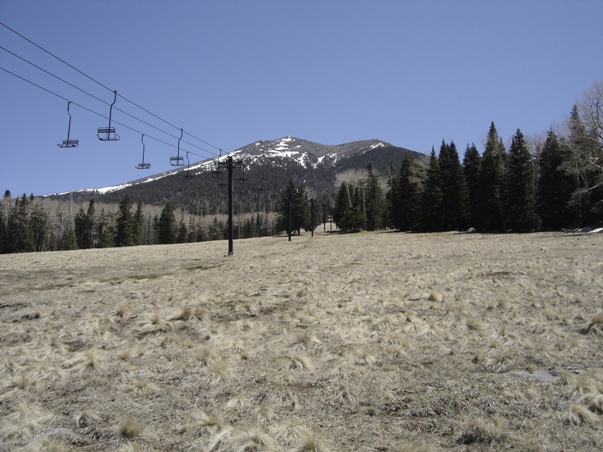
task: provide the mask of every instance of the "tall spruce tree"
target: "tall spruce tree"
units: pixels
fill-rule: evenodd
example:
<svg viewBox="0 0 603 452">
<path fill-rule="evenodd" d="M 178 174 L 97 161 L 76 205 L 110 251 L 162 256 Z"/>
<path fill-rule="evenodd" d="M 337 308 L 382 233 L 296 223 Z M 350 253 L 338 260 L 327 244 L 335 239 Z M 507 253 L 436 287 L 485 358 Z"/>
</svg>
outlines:
<svg viewBox="0 0 603 452">
<path fill-rule="evenodd" d="M 456 146 L 454 142 L 447 144 L 443 141 L 441 147 L 439 157 L 439 163 L 442 185 L 442 208 L 443 222 L 442 226 L 444 230 L 459 230 L 467 227 L 468 207 L 468 194 L 466 182 Z"/>
<path fill-rule="evenodd" d="M 177 227 L 176 220 L 173 208 L 171 204 L 167 202 L 162 211 L 157 224 L 158 230 L 158 244 L 171 244 L 176 243 L 177 235 Z M 213 223 L 217 222 L 216 218 Z"/>
<path fill-rule="evenodd" d="M 369 162 L 367 166 L 368 177 L 366 191 L 366 226 L 367 230 L 372 231 L 377 230 L 382 228 L 384 215 L 384 210 L 385 206 L 384 202 L 383 193 L 378 177 L 375 171 L 373 163 Z"/>
<path fill-rule="evenodd" d="M 435 150 L 432 148 L 429 160 L 429 165 L 427 171 L 427 177 L 425 183 L 421 206 L 421 219 L 420 230 L 427 232 L 434 232 L 443 230 L 443 216 L 442 203 L 443 199 L 442 186 L 442 182 L 438 158 L 436 157 Z"/>
<path fill-rule="evenodd" d="M 405 156 L 402 162 L 397 185 L 397 193 L 395 197 L 396 204 L 394 204 L 395 213 L 394 216 L 395 221 L 394 227 L 401 231 L 413 231 L 417 229 L 419 225 L 419 218 L 421 206 L 421 194 L 419 185 L 416 179 L 414 162 Z"/>
<path fill-rule="evenodd" d="M 538 229 L 539 225 L 539 221 L 536 211 L 536 204 L 534 170 L 534 165 L 531 152 L 529 150 L 527 144 L 521 131 L 518 129 L 513 137 L 507 160 L 506 185 L 507 215 L 508 213 L 507 226 L 514 231 L 523 232 L 529 232 Z"/>
<path fill-rule="evenodd" d="M 133 240 L 135 245 L 144 245 L 144 238 L 143 234 L 144 228 L 144 216 L 142 208 L 142 201 L 137 202 L 137 208 L 135 213 L 133 217 Z"/>
<path fill-rule="evenodd" d="M 298 235 L 301 234 L 301 229 L 307 227 L 310 223 L 310 205 L 308 196 L 306 191 L 302 185 L 297 186 L 291 178 L 284 192 L 279 204 L 278 211 L 277 225 L 276 226 L 278 230 L 284 230 L 289 234 L 297 231 Z M 291 232 L 289 229 L 291 224 Z"/>
<path fill-rule="evenodd" d="M 570 207 L 572 194 L 576 188 L 575 179 L 564 170 L 570 158 L 567 146 L 559 140 L 557 135 L 554 131 L 550 130 L 539 157 L 538 163 L 539 169 L 539 176 L 537 186 L 537 212 L 541 220 L 541 228 L 545 230 L 557 230 L 567 227 L 575 227 L 579 225 L 575 216 Z"/>
<path fill-rule="evenodd" d="M 465 152 L 463 162 L 463 170 L 467 186 L 469 208 L 468 221 L 469 225 L 479 225 L 479 202 L 480 192 L 481 162 L 481 157 L 474 143 L 470 146 L 468 146 Z"/>
<path fill-rule="evenodd" d="M 349 218 L 351 214 L 352 206 L 351 196 L 348 185 L 344 180 L 340 185 L 337 194 L 333 214 L 333 219 L 339 229 L 344 230 L 349 229 Z"/>
<path fill-rule="evenodd" d="M 504 144 L 499 136 L 494 124 L 492 121 L 488 134 L 485 150 L 482 157 L 481 184 L 479 204 L 479 227 L 489 231 L 501 231 L 506 229 L 505 222 L 506 218 L 504 209 L 505 205 L 505 168 L 506 156 Z"/>
<path fill-rule="evenodd" d="M 366 213 L 366 197 L 364 184 L 362 181 L 354 186 L 354 194 L 352 204 L 351 216 L 349 219 L 349 229 L 357 231 L 364 229 L 366 229 L 367 218 Z"/>
<path fill-rule="evenodd" d="M 133 215 L 131 210 L 133 205 L 131 199 L 127 193 L 119 204 L 119 208 L 116 223 L 115 246 L 121 247 L 134 245 L 134 224 Z"/>
</svg>

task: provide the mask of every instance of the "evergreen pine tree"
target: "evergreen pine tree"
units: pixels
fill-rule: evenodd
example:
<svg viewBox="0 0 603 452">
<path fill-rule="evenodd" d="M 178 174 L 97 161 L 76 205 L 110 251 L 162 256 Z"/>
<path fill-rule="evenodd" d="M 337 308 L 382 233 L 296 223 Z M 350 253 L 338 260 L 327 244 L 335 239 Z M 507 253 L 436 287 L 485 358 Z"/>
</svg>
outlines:
<svg viewBox="0 0 603 452">
<path fill-rule="evenodd" d="M 339 229 L 344 230 L 349 229 L 349 219 L 352 209 L 352 202 L 347 182 L 343 181 L 338 190 L 333 213 L 333 219 Z"/>
<path fill-rule="evenodd" d="M 429 160 L 429 165 L 427 171 L 427 177 L 425 183 L 421 205 L 421 215 L 420 230 L 427 232 L 441 231 L 443 228 L 443 219 L 442 202 L 443 198 L 442 189 L 442 183 L 438 159 L 433 148 Z"/>
<path fill-rule="evenodd" d="M 465 152 L 463 163 L 463 170 L 465 177 L 468 194 L 469 211 L 468 218 L 468 224 L 474 226 L 480 225 L 479 214 L 480 180 L 481 174 L 481 157 L 474 143 L 472 146 L 468 146 Z"/>
<path fill-rule="evenodd" d="M 144 243 L 143 233 L 144 225 L 144 215 L 142 209 L 142 201 L 137 202 L 137 208 L 133 218 L 133 239 L 135 245 L 143 245 Z"/>
<path fill-rule="evenodd" d="M 489 231 L 502 231 L 506 229 L 505 224 L 505 195 L 504 191 L 505 187 L 505 167 L 506 155 L 504 145 L 500 138 L 493 122 L 492 121 L 488 134 L 485 150 L 481 161 L 482 165 L 480 186 L 479 213 L 479 227 Z"/>
<path fill-rule="evenodd" d="M 467 187 L 462 167 L 460 163 L 458 152 L 454 143 L 446 144 L 443 140 L 439 157 L 439 162 L 442 184 L 442 198 L 443 226 L 443 230 L 459 230 L 467 227 L 468 207 L 468 194 Z"/>
<path fill-rule="evenodd" d="M 132 212 L 132 202 L 128 194 L 126 194 L 119 204 L 119 209 L 116 221 L 116 225 L 115 246 L 121 247 L 124 246 L 130 246 L 134 245 L 134 222 Z"/>
<path fill-rule="evenodd" d="M 367 166 L 368 177 L 366 195 L 366 229 L 370 231 L 381 229 L 383 222 L 385 203 L 384 205 L 383 192 L 372 162 L 370 162 Z"/>
<path fill-rule="evenodd" d="M 412 231 L 417 229 L 419 225 L 419 219 L 421 199 L 421 194 L 419 185 L 416 179 L 414 162 L 405 156 L 402 162 L 399 176 L 397 184 L 397 193 L 394 198 L 396 202 L 394 206 L 395 211 L 394 216 L 394 227 L 401 231 Z"/>
<path fill-rule="evenodd" d="M 281 231 L 285 231 L 290 234 L 297 230 L 298 235 L 301 234 L 301 229 L 307 227 L 310 222 L 310 209 L 308 197 L 303 185 L 297 186 L 291 178 L 278 205 L 277 229 Z M 290 224 L 292 231 L 289 230 Z"/>
<path fill-rule="evenodd" d="M 537 187 L 537 211 L 542 223 L 541 227 L 545 230 L 558 230 L 565 227 L 575 227 L 579 225 L 570 207 L 572 194 L 576 188 L 575 179 L 564 170 L 569 158 L 569 152 L 566 146 L 559 140 L 555 132 L 550 130 L 539 157 L 539 175 Z"/>
<path fill-rule="evenodd" d="M 365 195 L 364 184 L 360 183 L 354 187 L 354 194 L 352 202 L 351 216 L 349 218 L 349 223 L 348 228 L 352 230 L 358 231 L 366 228 L 367 219 L 366 212 L 366 199 Z"/>
<path fill-rule="evenodd" d="M 506 182 L 507 206 L 507 211 L 508 215 L 507 226 L 515 231 L 522 232 L 529 232 L 535 230 L 539 227 L 539 221 L 536 212 L 536 205 L 534 171 L 534 166 L 531 153 L 529 151 L 522 132 L 518 129 L 513 137 L 507 160 Z"/>
<path fill-rule="evenodd" d="M 172 244 L 176 242 L 177 236 L 177 227 L 176 220 L 173 208 L 168 201 L 164 207 L 159 218 L 158 223 L 158 244 Z"/>
</svg>

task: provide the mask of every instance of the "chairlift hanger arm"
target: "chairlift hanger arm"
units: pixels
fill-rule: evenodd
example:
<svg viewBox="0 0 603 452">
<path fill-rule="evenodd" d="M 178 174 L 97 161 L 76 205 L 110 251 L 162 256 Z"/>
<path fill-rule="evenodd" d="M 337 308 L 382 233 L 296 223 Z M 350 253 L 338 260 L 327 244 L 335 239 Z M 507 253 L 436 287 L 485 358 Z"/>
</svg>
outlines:
<svg viewBox="0 0 603 452">
<path fill-rule="evenodd" d="M 150 163 L 147 163 L 143 160 L 145 160 L 145 149 L 144 138 L 144 134 L 141 134 L 142 152 L 142 161 L 134 168 L 139 169 L 149 169 L 151 165 Z"/>
<path fill-rule="evenodd" d="M 116 133 L 114 127 L 111 127 L 112 115 L 112 110 L 117 98 L 117 91 L 114 90 L 114 100 L 110 105 L 109 118 L 109 122 L 108 127 L 99 127 L 97 135 L 100 141 L 117 141 L 121 138 Z"/>
<path fill-rule="evenodd" d="M 67 108 L 67 112 L 69 116 L 68 127 L 67 140 L 65 140 L 60 144 L 56 145 L 62 148 L 70 148 L 77 147 L 79 144 L 79 140 L 74 140 L 70 139 L 71 116 L 70 111 L 70 107 L 71 101 L 68 101 Z"/>
<path fill-rule="evenodd" d="M 180 142 L 182 138 L 183 134 L 183 129 L 180 129 L 181 134 L 179 140 L 178 138 L 177 156 L 174 156 L 170 157 L 170 164 L 173 166 L 184 166 L 184 157 L 180 156 Z"/>
</svg>

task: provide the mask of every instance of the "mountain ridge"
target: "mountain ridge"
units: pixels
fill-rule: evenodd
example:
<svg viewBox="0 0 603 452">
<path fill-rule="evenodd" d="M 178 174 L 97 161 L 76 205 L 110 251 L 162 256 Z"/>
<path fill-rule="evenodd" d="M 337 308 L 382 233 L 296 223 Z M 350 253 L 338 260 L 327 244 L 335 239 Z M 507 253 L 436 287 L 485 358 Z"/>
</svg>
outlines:
<svg viewBox="0 0 603 452">
<path fill-rule="evenodd" d="M 373 163 L 376 171 L 383 177 L 387 176 L 391 167 L 398 169 L 404 156 L 419 158 L 424 155 L 377 139 L 361 140 L 335 145 L 325 145 L 289 136 L 273 140 L 260 140 L 241 147 L 231 152 L 121 184 L 107 187 L 86 189 L 63 193 L 47 195 L 47 197 L 60 199 L 68 197 L 74 201 L 99 200 L 106 202 L 118 202 L 127 192 L 134 201 L 159 205 L 169 202 L 191 212 L 203 215 L 221 211 L 226 199 L 225 190 L 221 190 L 224 180 L 224 174 L 215 172 L 217 160 L 229 157 L 244 161 L 244 171 L 237 167 L 237 184 L 239 208 L 242 212 L 256 209 L 269 210 L 274 208 L 274 201 L 257 201 L 251 193 L 269 191 L 274 197 L 291 179 L 306 186 L 317 196 L 333 199 L 337 174 L 350 170 L 364 170 L 369 161 Z"/>
</svg>

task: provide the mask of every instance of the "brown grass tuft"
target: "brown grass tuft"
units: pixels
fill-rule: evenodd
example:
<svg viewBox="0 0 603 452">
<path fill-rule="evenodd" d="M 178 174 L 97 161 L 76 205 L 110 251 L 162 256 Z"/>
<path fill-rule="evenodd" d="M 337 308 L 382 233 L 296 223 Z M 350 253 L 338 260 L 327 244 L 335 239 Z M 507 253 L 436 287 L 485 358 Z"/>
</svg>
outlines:
<svg viewBox="0 0 603 452">
<path fill-rule="evenodd" d="M 118 431 L 121 437 L 129 440 L 134 439 L 140 436 L 144 430 L 144 426 L 133 421 L 129 419 L 126 419 L 119 422 Z"/>
<path fill-rule="evenodd" d="M 302 333 L 297 334 L 290 338 L 289 345 L 292 348 L 297 348 L 303 346 L 306 348 L 310 348 L 314 344 L 321 344 L 321 341 L 314 335 L 306 330 Z"/>
<path fill-rule="evenodd" d="M 315 367 L 310 357 L 309 356 L 297 353 L 290 358 L 292 359 L 290 368 L 295 369 L 301 369 L 309 371 L 313 371 Z"/>
</svg>

